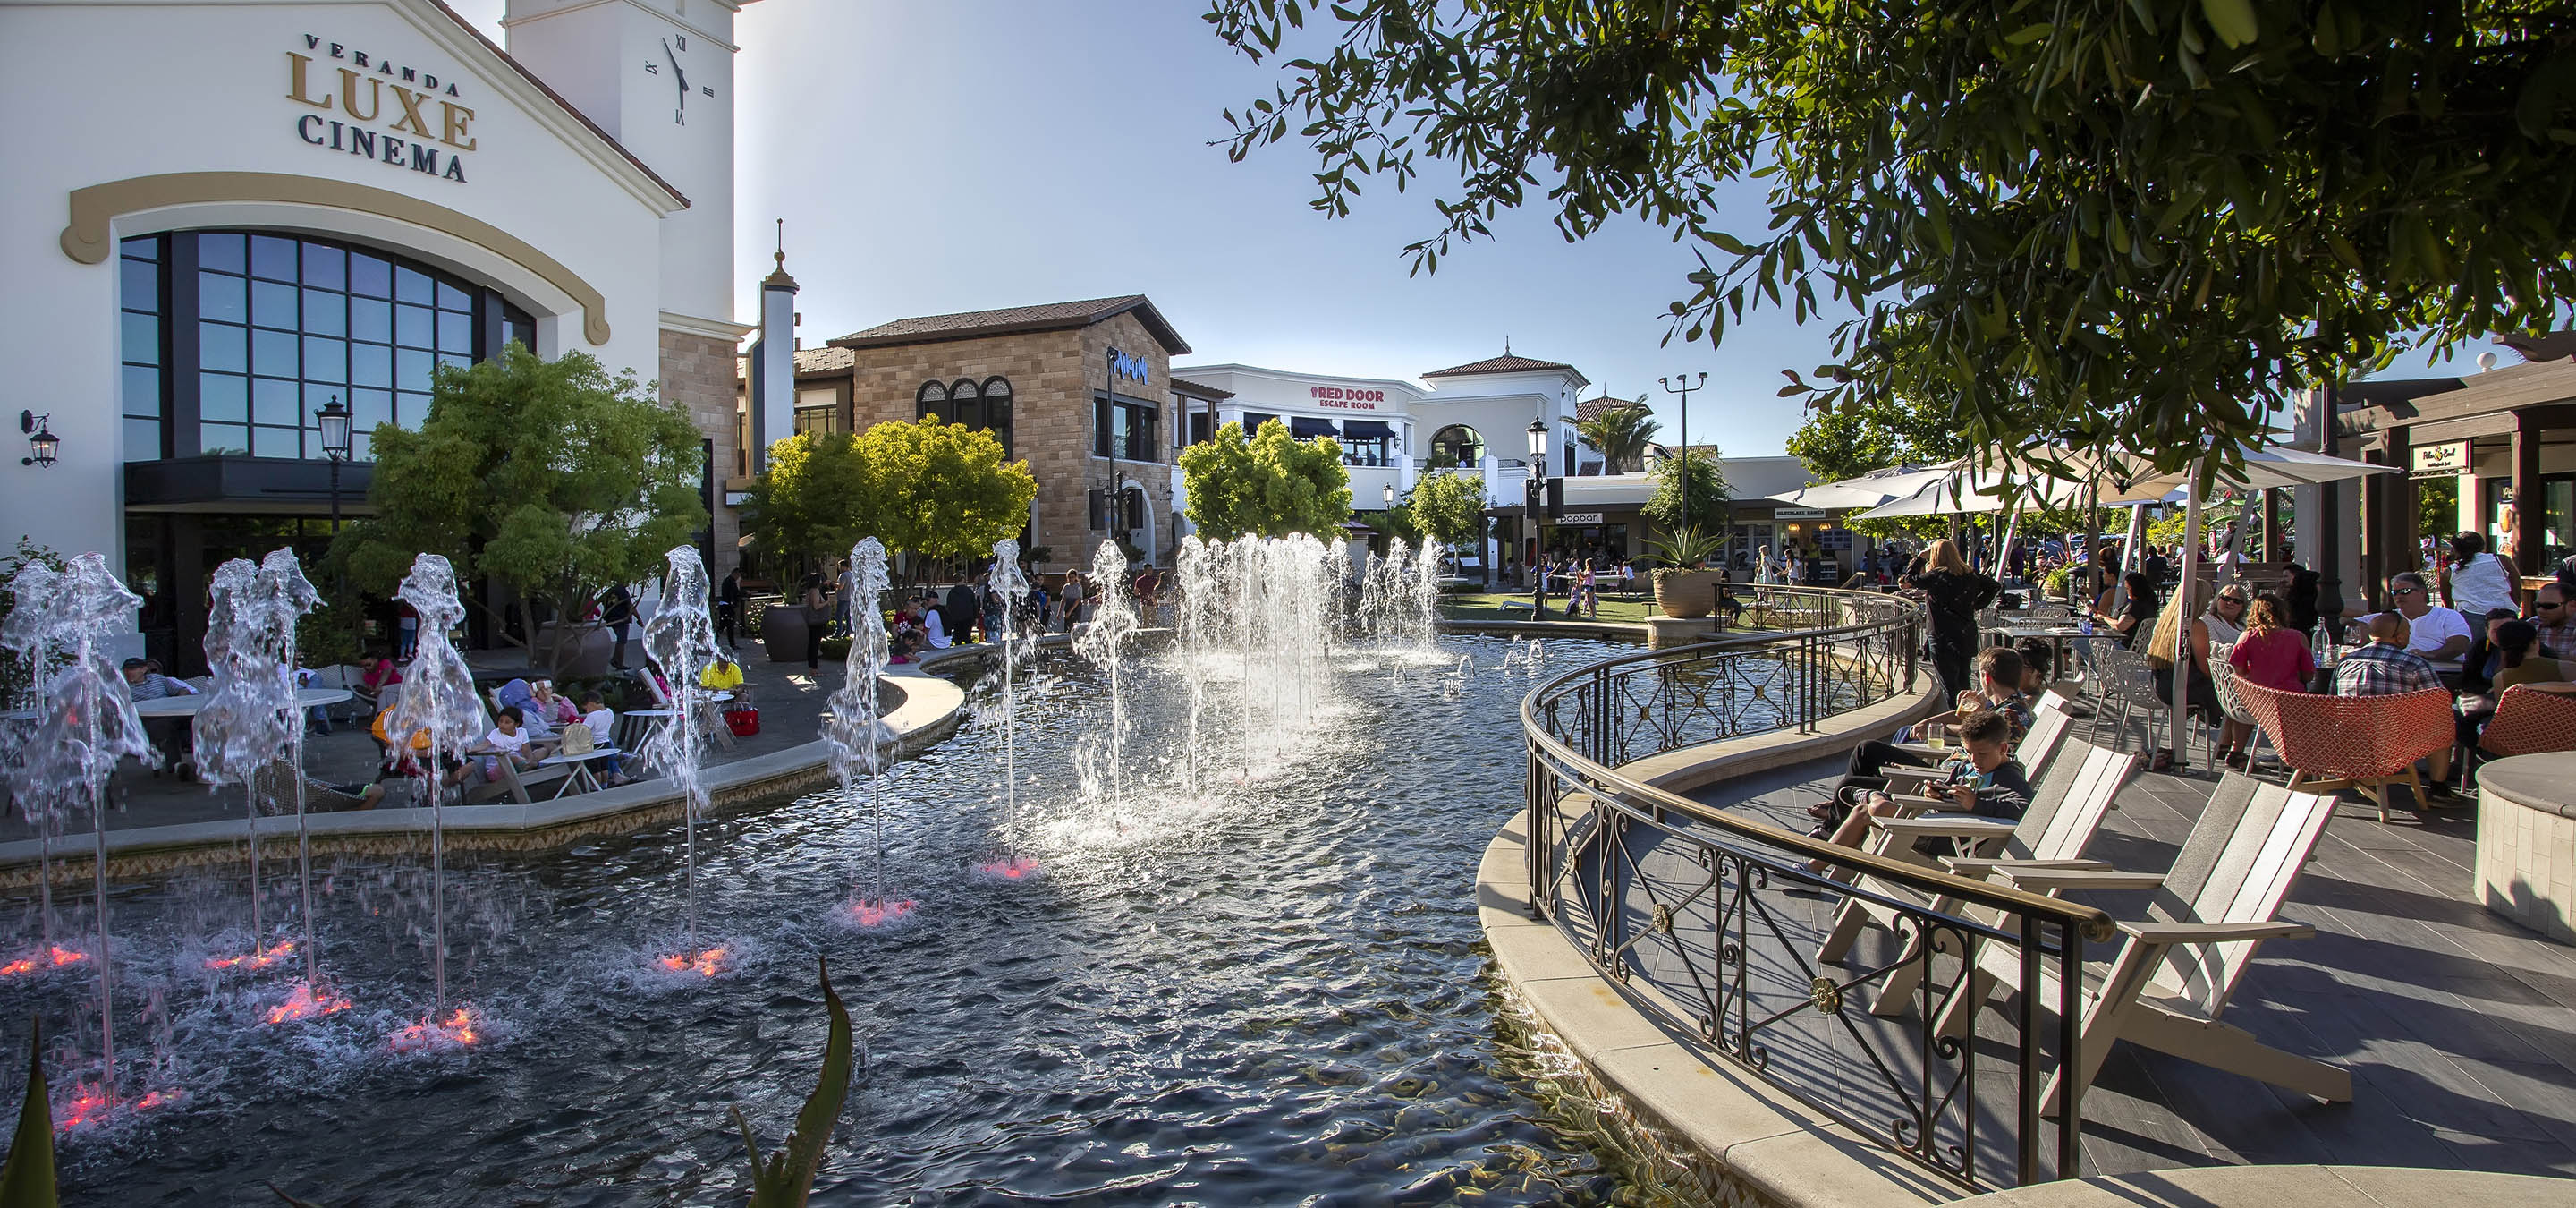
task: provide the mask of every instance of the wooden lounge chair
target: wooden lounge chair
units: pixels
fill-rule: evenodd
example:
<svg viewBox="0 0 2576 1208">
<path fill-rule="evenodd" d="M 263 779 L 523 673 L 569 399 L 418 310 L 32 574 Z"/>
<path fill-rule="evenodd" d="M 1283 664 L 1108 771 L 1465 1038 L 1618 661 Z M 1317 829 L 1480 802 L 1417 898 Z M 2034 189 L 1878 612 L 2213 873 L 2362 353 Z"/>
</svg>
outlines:
<svg viewBox="0 0 2576 1208">
<path fill-rule="evenodd" d="M 2139 756 L 2106 750 L 2078 740 L 2064 739 L 2034 788 L 2032 807 L 2016 822 L 1957 813 L 1933 813 L 1942 803 L 1929 798 L 1899 799 L 1916 808 L 1905 814 L 1872 818 L 1871 853 L 1932 867 L 1934 859 L 1915 850 L 1917 839 L 1946 839 L 1966 842 L 1973 856 L 2061 862 L 2081 856 L 2119 787 L 2137 770 Z M 1855 887 L 1866 892 L 1846 896 L 1816 956 L 1820 962 L 1838 961 L 1869 926 L 1891 926 L 1900 909 L 1866 894 L 1930 908 L 1932 896 L 1866 877 Z"/>
<path fill-rule="evenodd" d="M 2338 696 L 2285 692 L 2240 679 L 2234 689 L 2292 773 L 2289 788 L 2328 793 L 2348 787 L 2360 792 L 2377 806 L 2381 823 L 2389 820 L 2388 786 L 2403 782 L 2411 787 L 2419 810 L 2423 802 L 2423 787 L 2413 768 L 2418 760 L 2449 748 L 2457 738 L 2450 692 L 2439 688 L 2385 696 Z"/>
<path fill-rule="evenodd" d="M 2071 1076 L 2077 1089 L 2089 1085 L 2114 1041 L 2125 1040 L 2334 1102 L 2352 1097 L 2350 1074 L 2344 1068 L 2270 1048 L 2221 1018 L 2263 939 L 2311 937 L 2315 928 L 2275 917 L 2333 812 L 2332 793 L 2290 790 L 2229 771 L 2222 779 L 2168 872 L 2155 874 L 1993 863 L 1991 878 L 2028 891 L 2060 895 L 2069 890 L 2132 889 L 2152 893 L 2142 920 L 2117 923 L 2123 941 L 2107 960 L 2087 961 L 2079 994 L 2078 1063 L 2053 1075 L 2044 1092 L 2044 1110 L 2055 1112 Z M 2039 994 L 2042 1005 L 2060 1000 L 2053 966 L 2043 962 L 2039 987 L 2020 986 L 2021 952 L 2010 945 L 1989 942 L 1977 946 L 1976 967 L 1954 994 L 1938 1022 L 1941 1035 L 1966 1033 L 1993 986 Z"/>
</svg>

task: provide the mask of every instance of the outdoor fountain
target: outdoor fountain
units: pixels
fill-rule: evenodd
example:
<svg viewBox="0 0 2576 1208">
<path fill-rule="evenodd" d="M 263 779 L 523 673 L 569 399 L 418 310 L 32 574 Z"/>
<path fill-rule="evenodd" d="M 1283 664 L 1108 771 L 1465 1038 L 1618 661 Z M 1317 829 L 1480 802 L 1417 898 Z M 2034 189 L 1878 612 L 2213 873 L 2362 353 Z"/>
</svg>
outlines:
<svg viewBox="0 0 2576 1208">
<path fill-rule="evenodd" d="M 12 598 L 25 603 L 0 622 L 0 646 L 25 661 L 29 675 L 28 700 L 38 703 L 47 697 L 49 681 L 63 658 L 54 642 L 49 610 L 33 604 L 54 599 L 62 575 L 41 561 L 28 560 L 11 579 Z M 57 809 L 34 808 L 28 816 L 36 831 L 39 845 L 38 945 L 32 952 L 0 964 L 0 977 L 14 977 L 66 967 L 84 960 L 87 954 L 57 943 L 52 895 L 52 839 L 62 817 Z M 0 749 L 0 770 L 16 800 L 40 802 L 28 765 L 33 737 L 42 710 L 32 707 L 0 717 L 0 736 L 5 736 L 6 746 Z"/>
<path fill-rule="evenodd" d="M 151 765 L 158 760 L 120 672 L 103 646 L 108 639 L 131 630 L 142 601 L 110 573 L 102 556 L 91 552 L 74 558 L 45 595 L 33 601 L 22 595 L 18 613 L 35 611 L 40 631 L 26 648 L 67 652 L 70 662 L 48 681 L 24 758 L 23 809 L 58 814 L 85 798 L 92 812 L 95 919 L 90 958 L 98 973 L 99 1065 L 97 1079 L 74 1092 L 75 1112 L 83 1119 L 104 1119 L 120 1102 L 115 1043 L 115 1008 L 106 847 L 108 778 L 122 759 L 131 757 Z M 139 1106 L 155 1099 L 155 1091 L 136 1101 Z"/>
<path fill-rule="evenodd" d="M 445 760 L 464 761 L 485 715 L 465 660 L 454 645 L 449 631 L 464 615 L 453 566 L 442 555 L 419 554 L 396 594 L 419 615 L 418 645 L 385 733 L 396 742 L 410 742 L 419 760 L 431 822 L 431 959 L 433 998 L 430 1014 L 397 1030 L 390 1039 L 397 1051 L 434 1050 L 474 1044 L 479 1038 L 478 1021 L 469 1007 L 447 1005 L 444 803 L 446 790 L 441 773 Z"/>
<path fill-rule="evenodd" d="M 879 680 L 890 658 L 885 627 L 879 608 L 889 582 L 885 551 L 876 537 L 856 541 L 849 555 L 850 610 L 853 621 L 843 685 L 829 697 L 830 713 L 823 726 L 823 738 L 829 747 L 831 767 L 847 798 L 859 774 L 868 779 L 868 801 L 874 836 L 868 893 L 851 898 L 836 908 L 836 918 L 849 925 L 869 929 L 898 925 L 911 918 L 916 902 L 889 898 L 884 887 L 885 837 L 882 788 L 882 765 L 886 735 L 880 719 Z"/>
<path fill-rule="evenodd" d="M 216 687 L 194 720 L 194 750 L 212 788 L 236 784 L 244 789 L 250 877 L 250 941 L 245 953 L 207 958 L 208 969 L 258 972 L 303 951 L 306 976 L 300 990 L 308 1006 L 288 1019 L 335 1011 L 346 1002 L 319 990 L 317 955 L 311 927 L 311 876 L 302 769 L 303 714 L 295 702 L 297 622 L 321 602 L 290 549 L 278 549 L 258 565 L 241 558 L 219 566 L 212 583 L 205 649 Z M 262 843 L 259 833 L 263 781 L 291 784 L 299 826 L 299 881 L 303 906 L 300 938 L 272 942 L 263 918 Z"/>
<path fill-rule="evenodd" d="M 989 588 L 1002 600 L 1002 684 L 1001 715 L 1004 803 L 1003 858 L 976 865 L 979 874 L 1006 880 L 1022 880 L 1037 871 L 1037 862 L 1021 852 L 1017 798 L 1016 735 L 1018 724 L 1016 680 L 1019 658 L 1020 612 L 1029 593 L 1029 583 L 1019 564 L 1020 548 L 1016 540 L 1006 538 L 993 546 Z"/>
<path fill-rule="evenodd" d="M 1090 804 L 1096 819 L 1110 820 L 1122 830 L 1128 825 L 1127 750 L 1131 726 L 1125 690 L 1125 647 L 1142 625 L 1127 575 L 1128 560 L 1115 542 L 1103 541 L 1096 549 L 1090 576 L 1092 619 L 1073 639 L 1076 651 L 1108 674 L 1108 725 L 1083 747 L 1081 776 L 1084 801 Z"/>
<path fill-rule="evenodd" d="M 657 956 L 656 965 L 666 971 L 711 977 L 725 968 L 729 946 L 700 947 L 697 926 L 697 823 L 709 803 L 702 772 L 705 737 L 700 727 L 706 692 L 700 682 L 703 671 L 715 661 L 717 644 L 709 607 L 709 581 L 699 553 L 694 546 L 680 545 L 668 552 L 657 610 L 644 624 L 646 650 L 671 679 L 677 715 L 655 730 L 643 753 L 646 764 L 664 774 L 681 790 L 684 820 L 685 926 L 682 952 Z"/>
</svg>

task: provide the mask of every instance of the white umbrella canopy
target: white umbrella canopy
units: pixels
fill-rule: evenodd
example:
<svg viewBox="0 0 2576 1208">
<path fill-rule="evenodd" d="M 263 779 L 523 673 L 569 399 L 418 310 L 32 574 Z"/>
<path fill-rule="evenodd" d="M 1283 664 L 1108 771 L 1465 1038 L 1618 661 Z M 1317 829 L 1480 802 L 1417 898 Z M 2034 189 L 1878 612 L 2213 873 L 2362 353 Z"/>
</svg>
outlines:
<svg viewBox="0 0 2576 1208">
<path fill-rule="evenodd" d="M 1946 480 L 1956 468 L 1957 462 L 1922 468 L 1890 467 L 1852 478 L 1819 484 L 1768 496 L 1771 500 L 1793 506 L 1824 509 L 1853 509 L 1870 508 L 1913 493 L 1929 483 Z"/>
<path fill-rule="evenodd" d="M 2032 505 L 2063 506 L 2081 504 L 2084 484 L 2035 471 L 2008 472 L 1999 468 L 1976 469 L 1960 463 L 1942 472 L 1939 478 L 1922 484 L 1913 491 L 1855 515 L 1855 519 L 1929 517 L 2002 511 L 2008 506 L 2004 495 L 2008 487 L 2016 488 L 2010 506 L 2026 508 Z"/>
<path fill-rule="evenodd" d="M 2245 449 L 2241 466 L 2233 472 L 2221 472 L 2221 485 L 2247 490 L 2299 486 L 2352 480 L 2372 474 L 2397 472 L 2400 467 L 2357 461 L 2278 445 Z M 2147 469 L 2136 459 L 2112 456 L 2098 463 L 2104 478 L 2102 504 L 2159 501 L 2189 487 L 2195 475 L 2191 467 L 2160 473 Z"/>
</svg>

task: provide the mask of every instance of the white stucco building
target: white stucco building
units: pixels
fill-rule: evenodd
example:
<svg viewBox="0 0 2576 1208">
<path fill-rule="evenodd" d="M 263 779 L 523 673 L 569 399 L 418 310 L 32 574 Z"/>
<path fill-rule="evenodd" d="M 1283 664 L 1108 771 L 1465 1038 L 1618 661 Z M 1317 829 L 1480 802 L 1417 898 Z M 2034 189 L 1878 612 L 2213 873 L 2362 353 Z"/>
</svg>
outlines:
<svg viewBox="0 0 2576 1208">
<path fill-rule="evenodd" d="M 0 358 L 13 367 L 8 406 L 60 438 L 56 465 L 0 464 L 0 541 L 18 535 L 66 554 L 99 550 L 146 596 L 145 637 L 156 653 L 192 658 L 203 626 L 202 582 L 218 561 L 294 543 L 315 558 L 327 534 L 328 474 L 314 415 L 335 398 L 353 410 L 360 439 L 341 494 L 354 510 L 367 489 L 365 431 L 422 417 L 432 366 L 491 358 L 513 339 L 550 358 L 577 350 L 659 387 L 697 417 L 717 464 L 732 464 L 736 349 L 750 329 L 734 320 L 733 25 L 743 0 L 509 0 L 504 51 L 434 0 L 317 2 L 96 0 L 77 4 L 0 0 L 0 153 L 10 184 L 0 195 L 0 279 L 8 283 Z M 708 545 L 732 546 L 724 508 Z"/>
</svg>

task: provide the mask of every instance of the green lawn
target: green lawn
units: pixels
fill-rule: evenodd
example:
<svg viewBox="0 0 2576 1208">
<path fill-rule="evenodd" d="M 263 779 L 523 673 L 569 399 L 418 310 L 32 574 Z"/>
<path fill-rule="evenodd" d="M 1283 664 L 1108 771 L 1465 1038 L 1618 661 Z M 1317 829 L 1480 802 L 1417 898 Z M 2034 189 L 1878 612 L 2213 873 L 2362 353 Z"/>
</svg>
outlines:
<svg viewBox="0 0 2576 1208">
<path fill-rule="evenodd" d="M 1442 596 L 1442 616 L 1453 620 L 1529 620 L 1531 595 L 1524 592 L 1507 594 L 1456 593 Z M 1642 623 L 1652 605 L 1651 596 L 1642 594 L 1630 599 L 1604 592 L 1595 621 Z M 1548 601 L 1551 619 L 1560 619 L 1566 602 L 1563 595 L 1551 594 Z"/>
</svg>

